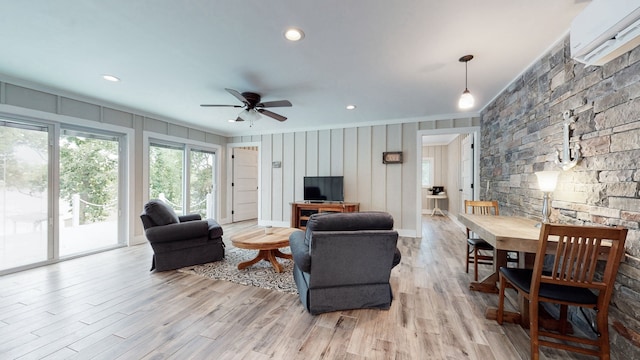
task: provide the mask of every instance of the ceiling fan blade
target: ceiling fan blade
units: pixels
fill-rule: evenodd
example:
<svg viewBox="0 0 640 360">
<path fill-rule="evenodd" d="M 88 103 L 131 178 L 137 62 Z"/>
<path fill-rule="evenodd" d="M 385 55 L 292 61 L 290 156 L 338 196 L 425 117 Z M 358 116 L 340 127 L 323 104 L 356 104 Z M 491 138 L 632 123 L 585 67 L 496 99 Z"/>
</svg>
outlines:
<svg viewBox="0 0 640 360">
<path fill-rule="evenodd" d="M 264 115 L 268 116 L 272 118 L 282 122 L 286 120 L 287 120 L 287 118 L 283 116 L 272 112 L 268 110 L 262 109 L 257 109 L 257 111 Z"/>
<path fill-rule="evenodd" d="M 228 88 L 226 88 L 224 89 L 235 97 L 240 101 L 246 105 L 250 104 L 249 103 L 249 102 L 241 93 L 236 90 Z"/>
<path fill-rule="evenodd" d="M 291 107 L 292 105 L 291 101 L 285 100 L 281 100 L 277 101 L 272 101 L 264 102 L 257 104 L 256 103 L 256 107 L 268 108 L 269 107 Z"/>
<path fill-rule="evenodd" d="M 225 105 L 207 104 L 202 104 L 199 106 L 204 107 L 228 107 L 241 108 L 245 106 L 239 105 Z"/>
</svg>

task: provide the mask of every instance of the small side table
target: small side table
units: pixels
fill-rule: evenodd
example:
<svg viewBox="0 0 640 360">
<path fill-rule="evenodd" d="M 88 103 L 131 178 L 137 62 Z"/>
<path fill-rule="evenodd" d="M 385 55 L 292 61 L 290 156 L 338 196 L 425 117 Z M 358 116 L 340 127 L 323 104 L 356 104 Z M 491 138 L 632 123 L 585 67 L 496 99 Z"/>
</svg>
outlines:
<svg viewBox="0 0 640 360">
<path fill-rule="evenodd" d="M 437 195 L 426 195 L 427 200 L 428 199 L 434 199 L 434 207 L 431 216 L 432 216 L 438 212 L 443 216 L 446 216 L 443 212 L 439 207 L 439 201 L 443 199 L 447 199 L 447 195 L 445 194 L 442 195 L 440 194 Z"/>
</svg>

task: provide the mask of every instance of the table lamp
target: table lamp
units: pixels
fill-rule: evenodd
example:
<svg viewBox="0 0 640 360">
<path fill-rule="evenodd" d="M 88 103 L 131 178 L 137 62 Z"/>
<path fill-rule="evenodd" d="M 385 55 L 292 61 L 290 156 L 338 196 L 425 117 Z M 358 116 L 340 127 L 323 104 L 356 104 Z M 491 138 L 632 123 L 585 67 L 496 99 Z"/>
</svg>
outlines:
<svg viewBox="0 0 640 360">
<path fill-rule="evenodd" d="M 540 171 L 535 173 L 536 174 L 540 190 L 543 192 L 542 223 L 549 223 L 549 216 L 551 212 L 549 201 L 550 201 L 550 194 L 556 189 L 557 181 L 560 171 Z"/>
</svg>

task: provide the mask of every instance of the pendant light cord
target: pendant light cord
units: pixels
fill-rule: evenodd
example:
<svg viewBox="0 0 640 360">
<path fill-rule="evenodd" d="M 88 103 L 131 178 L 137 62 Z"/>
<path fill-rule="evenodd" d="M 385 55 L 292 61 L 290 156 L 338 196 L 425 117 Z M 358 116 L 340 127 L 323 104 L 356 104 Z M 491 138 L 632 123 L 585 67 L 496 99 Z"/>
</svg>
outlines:
<svg viewBox="0 0 640 360">
<path fill-rule="evenodd" d="M 468 61 L 465 61 L 465 90 L 468 90 Z"/>
</svg>

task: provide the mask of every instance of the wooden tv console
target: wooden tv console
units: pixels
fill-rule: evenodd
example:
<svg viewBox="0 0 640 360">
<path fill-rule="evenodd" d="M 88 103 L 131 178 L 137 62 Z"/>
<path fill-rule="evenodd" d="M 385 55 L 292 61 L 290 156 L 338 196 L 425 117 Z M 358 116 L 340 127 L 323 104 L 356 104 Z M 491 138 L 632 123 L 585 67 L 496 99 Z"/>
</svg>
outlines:
<svg viewBox="0 0 640 360">
<path fill-rule="evenodd" d="M 292 207 L 291 220 L 291 227 L 294 228 L 306 229 L 306 224 L 309 218 L 312 214 L 326 212 L 337 212 L 341 213 L 346 212 L 359 212 L 359 203 L 333 202 L 319 202 L 317 203 L 304 201 L 306 202 L 297 202 L 291 203 Z"/>
</svg>

